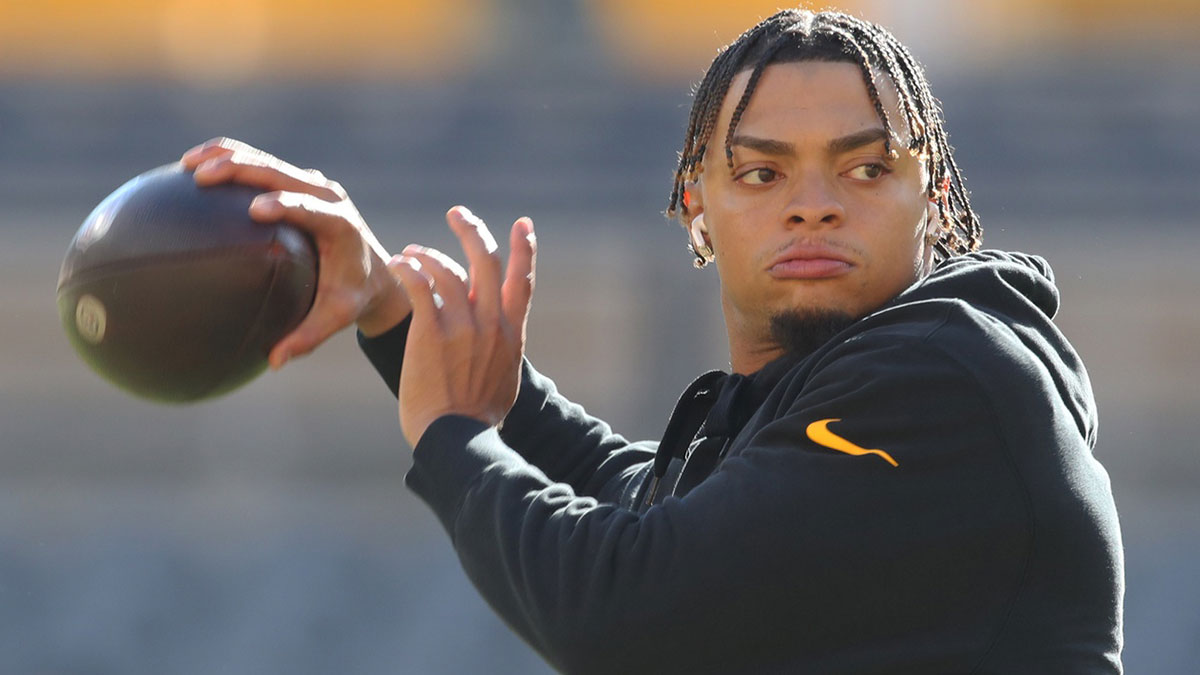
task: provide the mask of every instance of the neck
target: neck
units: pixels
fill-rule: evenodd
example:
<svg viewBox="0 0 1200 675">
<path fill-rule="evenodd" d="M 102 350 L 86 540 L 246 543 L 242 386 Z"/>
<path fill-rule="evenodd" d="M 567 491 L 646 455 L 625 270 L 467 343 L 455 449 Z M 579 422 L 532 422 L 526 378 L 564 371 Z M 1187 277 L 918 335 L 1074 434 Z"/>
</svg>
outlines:
<svg viewBox="0 0 1200 675">
<path fill-rule="evenodd" d="M 759 371 L 768 363 L 783 355 L 784 351 L 777 345 L 738 345 L 731 334 L 730 339 L 730 364 L 732 372 L 739 374 L 746 375 Z"/>
<path fill-rule="evenodd" d="M 745 317 L 738 316 L 728 302 L 724 300 L 723 307 L 730 352 L 730 363 L 731 371 L 738 374 L 747 375 L 755 372 L 784 353 L 783 347 L 773 339 L 766 327 L 754 331 L 744 320 Z"/>
</svg>

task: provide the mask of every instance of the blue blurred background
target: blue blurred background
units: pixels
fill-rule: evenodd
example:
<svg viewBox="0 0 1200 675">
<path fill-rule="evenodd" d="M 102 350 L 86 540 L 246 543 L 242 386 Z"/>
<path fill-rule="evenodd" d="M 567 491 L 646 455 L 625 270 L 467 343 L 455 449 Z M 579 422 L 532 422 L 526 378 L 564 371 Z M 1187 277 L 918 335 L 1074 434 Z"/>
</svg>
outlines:
<svg viewBox="0 0 1200 675">
<path fill-rule="evenodd" d="M 565 391 L 633 438 L 658 437 L 677 393 L 697 373 L 727 362 L 714 271 L 692 270 L 682 231 L 662 217 L 694 83 L 719 47 L 775 9 L 776 2 L 589 0 L 117 0 L 0 1 L 0 604 L 0 672 L 87 675 L 145 673 L 539 673 L 548 669 L 476 597 L 433 517 L 402 485 L 410 454 L 399 433 L 394 401 L 345 333 L 311 356 L 222 399 L 190 407 L 163 407 L 128 398 L 99 379 L 72 352 L 58 324 L 53 291 L 65 246 L 93 205 L 124 181 L 217 134 L 237 137 L 343 182 L 388 249 L 414 241 L 455 251 L 441 214 L 463 202 L 500 229 L 526 213 L 536 221 L 541 250 L 528 353 Z M 1195 271 L 1200 173 L 1200 4 L 1183 0 L 907 0 L 858 0 L 838 6 L 889 26 L 925 64 L 985 228 L 985 245 L 1041 253 L 1055 265 L 1064 299 L 1059 324 L 1088 363 L 1102 414 L 1097 454 L 1111 473 L 1127 545 L 1126 664 L 1129 673 L 1190 673 L 1200 661 L 1200 461 L 1191 427 L 1200 411 L 1196 348 L 1200 341 L 1200 276 Z"/>
</svg>

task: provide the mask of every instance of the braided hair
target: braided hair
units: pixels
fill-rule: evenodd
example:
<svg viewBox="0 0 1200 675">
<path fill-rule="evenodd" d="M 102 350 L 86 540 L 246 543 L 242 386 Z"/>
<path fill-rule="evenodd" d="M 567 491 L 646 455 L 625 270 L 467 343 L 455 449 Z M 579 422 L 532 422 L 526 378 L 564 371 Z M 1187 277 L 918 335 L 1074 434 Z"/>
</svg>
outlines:
<svg viewBox="0 0 1200 675">
<path fill-rule="evenodd" d="M 895 157 L 891 140 L 895 121 L 890 118 L 879 96 L 877 73 L 887 77 L 898 95 L 900 113 L 910 133 L 908 152 L 925 158 L 928 164 L 926 192 L 936 197 L 942 229 L 933 247 L 937 261 L 978 249 L 982 241 L 982 229 L 977 215 L 973 212 L 963 177 L 954 159 L 944 128 L 940 104 L 932 95 L 921 66 L 890 32 L 877 25 L 842 13 L 784 9 L 756 25 L 718 53 L 696 90 L 666 215 L 688 217 L 688 205 L 684 195 L 686 183 L 696 181 L 703 170 L 703 158 L 712 139 L 720 110 L 735 75 L 750 70 L 749 82 L 736 105 L 724 137 L 724 155 L 729 168 L 733 168 L 732 138 L 765 67 L 774 63 L 814 61 L 854 63 L 859 67 L 871 101 L 886 133 L 885 152 Z"/>
</svg>

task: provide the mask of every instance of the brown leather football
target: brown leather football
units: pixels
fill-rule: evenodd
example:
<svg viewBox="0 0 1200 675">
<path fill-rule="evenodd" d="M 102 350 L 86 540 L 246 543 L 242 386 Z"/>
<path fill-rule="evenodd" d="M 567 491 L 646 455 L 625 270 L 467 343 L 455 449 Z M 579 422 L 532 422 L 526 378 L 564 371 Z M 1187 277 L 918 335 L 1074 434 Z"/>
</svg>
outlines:
<svg viewBox="0 0 1200 675">
<path fill-rule="evenodd" d="M 120 387 L 145 398 L 167 402 L 188 402 L 221 395 L 247 382 L 265 370 L 269 349 L 299 324 L 311 306 L 316 290 L 317 258 L 310 238 L 299 230 L 283 223 L 267 225 L 252 221 L 247 210 L 258 190 L 230 184 L 203 188 L 177 163 L 142 173 L 113 192 L 88 216 L 70 244 L 58 278 L 57 299 L 63 326 L 73 346 L 96 372 Z"/>
</svg>

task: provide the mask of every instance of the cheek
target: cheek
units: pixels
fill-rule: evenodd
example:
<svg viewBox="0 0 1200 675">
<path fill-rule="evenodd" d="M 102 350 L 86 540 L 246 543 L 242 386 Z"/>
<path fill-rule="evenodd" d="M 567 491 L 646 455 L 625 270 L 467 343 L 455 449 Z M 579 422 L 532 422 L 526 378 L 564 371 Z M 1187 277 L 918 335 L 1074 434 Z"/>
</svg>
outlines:
<svg viewBox="0 0 1200 675">
<path fill-rule="evenodd" d="M 710 230 L 709 238 L 714 252 L 717 265 L 724 280 L 731 274 L 735 276 L 750 265 L 749 257 L 751 253 L 745 245 L 747 237 L 732 235 L 728 229 L 715 231 Z"/>
<path fill-rule="evenodd" d="M 880 194 L 877 206 L 882 209 L 883 219 L 890 225 L 889 230 L 896 241 L 908 241 L 921 239 L 925 228 L 928 201 L 922 192 L 906 182 L 902 185 L 898 184 L 887 194 Z"/>
<path fill-rule="evenodd" d="M 705 211 L 704 220 L 707 237 L 718 257 L 732 258 L 740 255 L 753 222 L 745 213 L 722 207 L 710 207 Z"/>
<path fill-rule="evenodd" d="M 875 217 L 871 219 L 872 226 L 870 249 L 879 276 L 894 279 L 896 283 L 904 282 L 919 268 L 923 258 L 926 218 L 925 199 L 916 204 L 910 190 L 905 194 L 879 195 L 879 201 L 875 202 Z"/>
</svg>

